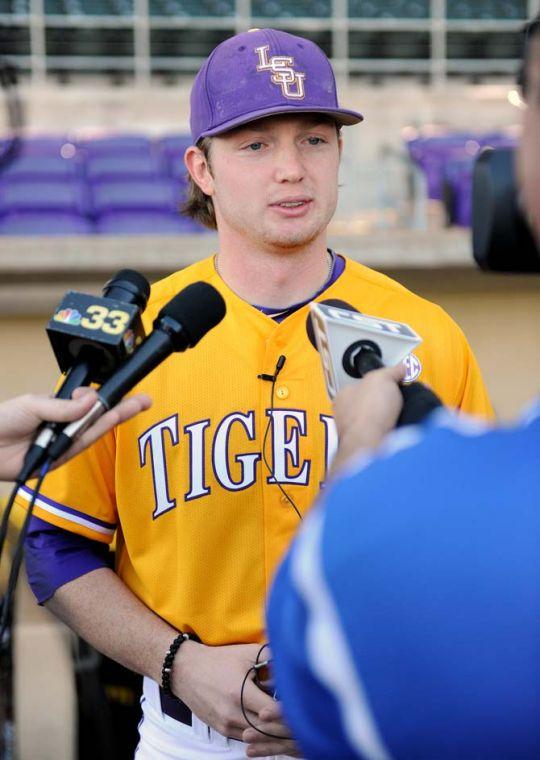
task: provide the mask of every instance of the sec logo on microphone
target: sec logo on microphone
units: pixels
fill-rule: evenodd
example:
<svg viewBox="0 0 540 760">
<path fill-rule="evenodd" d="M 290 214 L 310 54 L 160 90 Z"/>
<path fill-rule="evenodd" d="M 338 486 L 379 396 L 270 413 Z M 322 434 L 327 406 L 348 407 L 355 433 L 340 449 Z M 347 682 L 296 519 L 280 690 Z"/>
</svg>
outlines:
<svg viewBox="0 0 540 760">
<path fill-rule="evenodd" d="M 419 376 L 422 370 L 422 365 L 419 359 L 415 354 L 411 353 L 404 359 L 403 363 L 406 368 L 406 373 L 405 377 L 402 382 L 405 383 L 411 383 L 416 380 Z"/>
</svg>

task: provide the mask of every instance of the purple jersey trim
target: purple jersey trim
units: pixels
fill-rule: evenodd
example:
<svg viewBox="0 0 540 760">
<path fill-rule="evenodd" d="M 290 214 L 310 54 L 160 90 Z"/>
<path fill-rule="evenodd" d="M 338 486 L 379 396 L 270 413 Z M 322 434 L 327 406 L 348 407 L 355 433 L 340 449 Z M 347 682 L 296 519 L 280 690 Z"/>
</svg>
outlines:
<svg viewBox="0 0 540 760">
<path fill-rule="evenodd" d="M 25 563 L 29 584 L 39 604 L 43 603 L 52 597 L 56 590 L 67 583 L 98 568 L 111 566 L 108 560 L 110 554 L 107 545 L 57 527 L 37 517 L 32 516 L 27 537 L 25 541 Z"/>
<path fill-rule="evenodd" d="M 308 299 L 290 306 L 285 309 L 278 309 L 271 307 L 266 307 L 253 304 L 253 306 L 263 313 L 273 318 L 276 322 L 280 323 L 286 318 L 300 308 L 309 303 L 319 296 L 327 289 L 336 282 L 343 272 L 345 268 L 345 259 L 333 251 L 328 249 L 333 261 L 331 271 L 328 278 L 319 291 L 312 295 Z"/>
<path fill-rule="evenodd" d="M 116 527 L 115 523 L 109 523 L 54 501 L 40 494 L 39 494 L 36 500 L 35 504 L 44 510 L 70 521 L 87 527 L 103 534 L 112 536 Z M 33 489 L 23 486 L 18 491 L 19 495 L 29 502 L 33 495 Z"/>
</svg>

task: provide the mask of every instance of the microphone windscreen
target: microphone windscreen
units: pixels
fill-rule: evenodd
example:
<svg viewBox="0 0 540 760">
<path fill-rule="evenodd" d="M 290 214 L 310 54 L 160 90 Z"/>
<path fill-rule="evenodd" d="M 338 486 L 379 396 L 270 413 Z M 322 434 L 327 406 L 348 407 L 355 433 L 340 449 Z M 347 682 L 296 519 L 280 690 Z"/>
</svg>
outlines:
<svg viewBox="0 0 540 760">
<path fill-rule="evenodd" d="M 360 314 L 359 310 L 350 304 L 340 299 L 327 299 L 319 302 L 324 305 L 356 312 Z M 312 322 L 311 313 L 309 313 L 306 320 L 306 329 L 309 341 L 316 350 L 318 350 L 313 326 Z"/>
<path fill-rule="evenodd" d="M 172 298 L 160 311 L 154 323 L 154 327 L 159 327 L 160 321 L 166 317 L 179 323 L 189 337 L 188 347 L 194 347 L 204 335 L 221 321 L 225 315 L 226 311 L 225 301 L 219 292 L 212 286 L 205 282 L 199 281 L 189 285 Z"/>
<path fill-rule="evenodd" d="M 147 279 L 140 273 L 134 270 L 128 269 L 123 269 L 118 272 L 107 282 L 102 291 L 104 296 L 137 305 L 142 312 L 146 307 L 150 293 L 150 285 Z"/>
</svg>

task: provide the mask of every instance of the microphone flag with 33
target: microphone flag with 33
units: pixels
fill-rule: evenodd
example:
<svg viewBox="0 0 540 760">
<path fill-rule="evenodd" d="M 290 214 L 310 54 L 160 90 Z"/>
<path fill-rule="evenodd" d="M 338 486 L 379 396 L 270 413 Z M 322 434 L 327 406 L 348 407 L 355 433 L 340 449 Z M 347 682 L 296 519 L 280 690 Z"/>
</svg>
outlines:
<svg viewBox="0 0 540 760">
<path fill-rule="evenodd" d="M 84 385 L 90 382 L 103 383 L 123 361 L 128 358 L 145 336 L 140 317 L 146 306 L 151 289 L 144 276 L 133 270 L 121 270 L 104 286 L 102 297 L 73 291 L 67 292 L 49 322 L 46 329 L 61 372 L 72 374 L 79 364 L 85 365 L 86 375 Z"/>
<path fill-rule="evenodd" d="M 213 328 L 224 318 L 226 311 L 225 301 L 217 290 L 206 282 L 199 281 L 189 285 L 172 298 L 160 311 L 153 324 L 153 330 L 132 355 L 102 386 L 98 392 L 98 400 L 85 417 L 65 427 L 49 449 L 49 461 L 54 461 L 65 453 L 76 439 L 80 435 L 102 414 L 114 405 L 141 380 L 174 352 L 180 352 L 193 347 Z"/>
</svg>

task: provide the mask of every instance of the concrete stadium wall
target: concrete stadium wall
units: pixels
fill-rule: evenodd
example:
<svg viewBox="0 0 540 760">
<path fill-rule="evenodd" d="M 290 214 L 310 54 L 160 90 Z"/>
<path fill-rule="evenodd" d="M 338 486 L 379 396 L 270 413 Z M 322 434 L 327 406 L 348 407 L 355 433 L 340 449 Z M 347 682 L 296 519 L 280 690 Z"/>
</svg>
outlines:
<svg viewBox="0 0 540 760">
<path fill-rule="evenodd" d="M 409 288 L 442 306 L 458 323 L 464 331 L 475 353 L 498 415 L 505 420 L 512 419 L 535 395 L 540 396 L 540 276 L 493 275 L 465 269 L 440 272 L 426 270 L 389 272 Z"/>
</svg>

